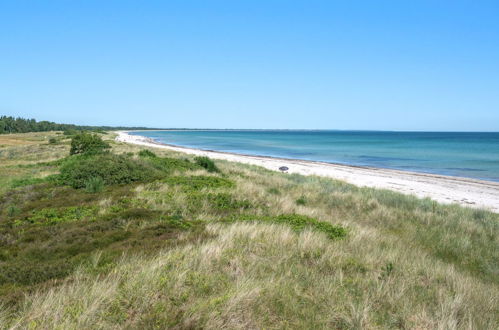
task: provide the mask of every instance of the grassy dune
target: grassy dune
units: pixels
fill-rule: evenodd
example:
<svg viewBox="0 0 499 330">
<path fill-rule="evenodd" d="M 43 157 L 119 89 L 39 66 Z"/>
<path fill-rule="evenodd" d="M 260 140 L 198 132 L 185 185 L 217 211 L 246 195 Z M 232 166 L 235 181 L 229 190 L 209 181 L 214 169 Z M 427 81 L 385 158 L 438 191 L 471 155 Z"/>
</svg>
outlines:
<svg viewBox="0 0 499 330">
<path fill-rule="evenodd" d="M 282 174 L 243 164 L 216 161 L 217 171 L 208 171 L 188 155 L 152 149 L 158 156 L 137 155 L 143 148 L 112 142 L 113 134 L 107 134 L 113 153 L 123 155 L 120 160 L 150 169 L 154 176 L 137 176 L 128 184 L 108 184 L 94 192 L 45 178 L 57 176 L 65 164 L 79 159 L 61 160 L 69 154 L 69 139 L 55 133 L 30 133 L 0 137 L 0 328 L 212 328 L 338 328 L 494 329 L 499 323 L 499 216 L 485 211 L 435 203 L 387 191 L 356 187 L 342 182 L 324 178 Z"/>
</svg>

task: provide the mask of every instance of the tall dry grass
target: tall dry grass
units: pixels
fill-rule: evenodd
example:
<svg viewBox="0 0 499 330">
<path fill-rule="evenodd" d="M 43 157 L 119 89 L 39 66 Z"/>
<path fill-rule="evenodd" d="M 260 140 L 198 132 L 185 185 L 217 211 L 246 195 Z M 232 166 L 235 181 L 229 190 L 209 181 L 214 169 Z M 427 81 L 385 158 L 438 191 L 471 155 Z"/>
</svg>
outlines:
<svg viewBox="0 0 499 330">
<path fill-rule="evenodd" d="M 127 328 L 207 328 L 211 329 L 282 328 L 386 328 L 455 329 L 459 328 L 492 329 L 497 325 L 497 286 L 483 283 L 459 272 L 452 266 L 436 260 L 378 232 L 374 229 L 359 230 L 346 241 L 330 241 L 320 234 L 308 231 L 298 234 L 283 226 L 244 223 L 231 225 L 211 224 L 206 228 L 214 237 L 211 241 L 167 251 L 154 257 L 129 256 L 124 258 L 109 275 L 99 278 L 87 275 L 88 270 L 82 269 L 61 287 L 29 297 L 18 313 L 7 325 L 15 329 L 28 327 L 76 329 Z M 394 265 L 392 270 L 386 267 L 389 263 Z"/>
</svg>

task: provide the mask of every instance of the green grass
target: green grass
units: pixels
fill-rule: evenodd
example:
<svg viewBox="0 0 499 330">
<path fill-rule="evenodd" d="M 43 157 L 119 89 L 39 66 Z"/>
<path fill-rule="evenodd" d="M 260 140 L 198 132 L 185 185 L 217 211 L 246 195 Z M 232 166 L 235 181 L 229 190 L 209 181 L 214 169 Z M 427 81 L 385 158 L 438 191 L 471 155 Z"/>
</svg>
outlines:
<svg viewBox="0 0 499 330">
<path fill-rule="evenodd" d="M 360 328 L 469 328 L 484 329 L 493 328 L 499 323 L 499 216 L 486 211 L 447 205 L 383 190 L 361 188 L 332 179 L 275 173 L 258 167 L 221 161 L 213 162 L 216 169 L 187 155 L 161 150 L 152 150 L 114 142 L 111 134 L 102 135 L 112 149 L 108 155 L 68 156 L 70 140 L 64 135 L 49 132 L 2 136 L 0 151 L 0 306 L 0 328 L 82 328 L 325 328 L 347 329 Z"/>
</svg>

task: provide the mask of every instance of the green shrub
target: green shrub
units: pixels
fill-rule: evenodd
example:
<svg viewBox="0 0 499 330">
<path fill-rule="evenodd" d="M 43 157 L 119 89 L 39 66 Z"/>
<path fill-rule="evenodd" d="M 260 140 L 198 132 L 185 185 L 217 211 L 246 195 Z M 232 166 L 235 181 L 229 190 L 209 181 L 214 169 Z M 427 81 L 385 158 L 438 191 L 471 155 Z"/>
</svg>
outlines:
<svg viewBox="0 0 499 330">
<path fill-rule="evenodd" d="M 135 182 L 147 182 L 163 178 L 176 171 L 181 171 L 198 169 L 202 167 L 185 160 L 171 158 L 151 157 L 136 159 L 126 155 L 117 155 L 109 153 L 102 153 L 104 154 L 76 155 L 65 159 L 60 168 L 60 174 L 58 175 L 57 182 L 63 185 L 69 185 L 76 189 L 87 187 L 87 181 L 96 177 L 100 177 L 105 185 L 124 184 Z"/>
<path fill-rule="evenodd" d="M 151 151 L 146 149 L 142 150 L 137 154 L 141 157 L 155 157 L 153 158 L 157 157 L 157 155 Z"/>
<path fill-rule="evenodd" d="M 100 155 L 86 156 L 83 155 L 69 158 L 60 168 L 60 173 L 58 177 L 58 183 L 71 186 L 76 189 L 86 187 L 88 181 L 97 177 L 101 178 L 104 184 L 108 185 L 119 184 L 125 184 L 140 181 L 149 181 L 162 177 L 161 172 L 141 161 L 132 159 L 123 155 L 104 154 Z"/>
<path fill-rule="evenodd" d="M 49 144 L 57 144 L 57 142 L 58 142 L 56 138 L 50 138 L 48 141 Z"/>
<path fill-rule="evenodd" d="M 110 145 L 104 141 L 103 141 L 101 137 L 95 134 L 91 134 L 86 132 L 81 132 L 73 137 L 71 141 L 70 155 L 83 154 L 96 154 L 101 153 L 110 148 Z"/>
<path fill-rule="evenodd" d="M 85 190 L 90 193 L 95 193 L 100 192 L 103 190 L 104 186 L 104 180 L 100 177 L 91 177 L 93 178 L 89 178 L 85 183 Z"/>
<path fill-rule="evenodd" d="M 220 172 L 220 171 L 213 161 L 210 158 L 206 157 L 197 157 L 194 159 L 196 164 L 204 168 L 209 172 Z"/>
</svg>

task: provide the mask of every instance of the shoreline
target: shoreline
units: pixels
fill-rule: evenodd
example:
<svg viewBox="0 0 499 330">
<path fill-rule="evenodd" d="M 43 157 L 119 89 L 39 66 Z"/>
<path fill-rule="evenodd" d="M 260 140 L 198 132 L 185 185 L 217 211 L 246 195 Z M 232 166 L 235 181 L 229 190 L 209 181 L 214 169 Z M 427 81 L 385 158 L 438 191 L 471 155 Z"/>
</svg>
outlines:
<svg viewBox="0 0 499 330">
<path fill-rule="evenodd" d="M 278 171 L 278 167 L 285 166 L 289 168 L 288 173 L 296 173 L 304 175 L 316 175 L 341 180 L 357 186 L 391 190 L 409 195 L 414 195 L 420 198 L 428 197 L 435 201 L 447 204 L 455 203 L 469 207 L 486 209 L 499 214 L 499 183 L 495 182 L 468 178 L 406 171 L 362 166 L 338 164 L 316 161 L 272 157 L 268 156 L 258 156 L 210 150 L 204 150 L 179 146 L 157 142 L 149 138 L 138 135 L 131 135 L 124 131 L 117 131 L 116 141 L 151 147 L 166 149 L 201 156 L 207 156 L 211 158 L 244 163 L 264 167 L 271 170 Z"/>
</svg>

